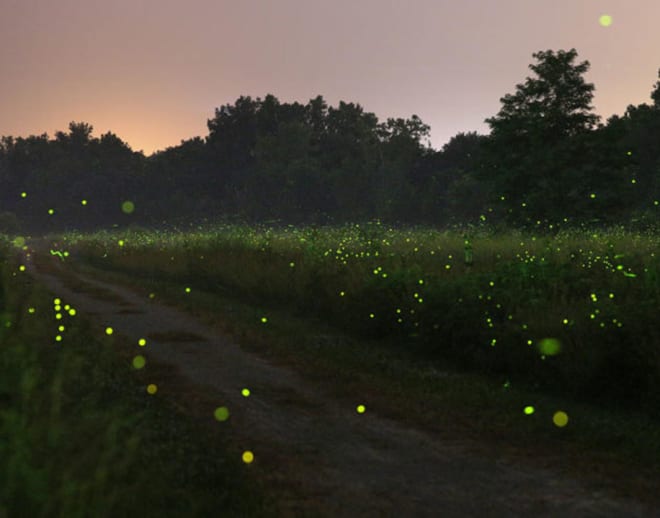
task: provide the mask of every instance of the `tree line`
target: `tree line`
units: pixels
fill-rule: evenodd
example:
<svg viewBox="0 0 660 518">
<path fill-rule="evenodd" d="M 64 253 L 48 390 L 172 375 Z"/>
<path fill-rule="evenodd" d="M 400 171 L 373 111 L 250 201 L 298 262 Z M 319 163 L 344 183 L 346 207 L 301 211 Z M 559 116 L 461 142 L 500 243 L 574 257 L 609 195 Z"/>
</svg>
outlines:
<svg viewBox="0 0 660 518">
<path fill-rule="evenodd" d="M 270 93 L 262 99 L 242 95 L 234 103 L 221 106 L 207 122 L 208 136 L 191 138 L 150 156 L 134 151 L 113 132 L 92 138 L 93 126 L 84 122 L 71 122 L 67 133 L 0 139 L 0 232 L 42 232 L 67 229 L 87 230 L 114 225 L 158 225 L 166 222 L 201 221 L 234 218 L 246 221 L 277 221 L 285 223 L 337 223 L 375 219 L 394 223 L 444 225 L 482 222 L 516 226 L 627 222 L 654 223 L 660 210 L 660 80 L 653 87 L 650 104 L 630 105 L 623 116 L 612 116 L 604 123 L 591 111 L 594 86 L 583 79 L 590 62 L 577 62 L 577 51 L 543 51 L 533 54 L 532 75 L 501 99 L 501 111 L 486 120 L 491 134 L 459 133 L 437 151 L 428 142 L 430 128 L 417 116 L 380 120 L 357 104 L 344 102 L 333 108 L 320 95 L 306 103 L 282 103 Z M 125 210 L 129 200 L 135 210 Z"/>
</svg>

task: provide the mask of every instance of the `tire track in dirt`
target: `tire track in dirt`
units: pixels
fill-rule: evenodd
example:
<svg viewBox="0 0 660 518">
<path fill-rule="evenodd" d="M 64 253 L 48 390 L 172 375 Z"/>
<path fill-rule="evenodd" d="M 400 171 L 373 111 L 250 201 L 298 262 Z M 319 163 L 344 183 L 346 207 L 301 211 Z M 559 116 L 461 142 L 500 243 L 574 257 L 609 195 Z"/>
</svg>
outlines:
<svg viewBox="0 0 660 518">
<path fill-rule="evenodd" d="M 255 452 L 255 462 L 249 466 L 276 496 L 281 516 L 344 516 L 451 517 L 486 516 L 583 517 L 658 516 L 638 502 L 592 493 L 577 480 L 566 479 L 547 469 L 518 466 L 471 453 L 468 441 L 449 441 L 368 412 L 357 415 L 354 402 L 337 401 L 290 370 L 272 364 L 240 348 L 230 337 L 219 334 L 182 311 L 143 298 L 129 289 L 73 272 L 60 263 L 58 269 L 39 269 L 28 261 L 28 270 L 38 282 L 85 314 L 101 333 L 107 325 L 136 344 L 138 338 L 152 335 L 143 352 L 150 363 L 174 365 L 186 385 L 186 394 L 201 394 L 230 409 L 231 418 L 218 426 L 230 426 L 235 442 Z M 241 389 L 250 388 L 251 396 L 242 397 Z M 158 386 L 168 384 L 164 378 Z M 208 415 L 212 419 L 213 406 Z"/>
</svg>

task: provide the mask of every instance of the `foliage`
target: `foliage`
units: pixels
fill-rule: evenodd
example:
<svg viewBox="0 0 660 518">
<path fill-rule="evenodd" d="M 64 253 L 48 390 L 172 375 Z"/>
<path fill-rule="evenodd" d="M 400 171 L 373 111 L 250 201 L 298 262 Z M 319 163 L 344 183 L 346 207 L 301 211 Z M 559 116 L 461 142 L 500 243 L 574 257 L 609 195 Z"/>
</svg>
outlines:
<svg viewBox="0 0 660 518">
<path fill-rule="evenodd" d="M 205 137 L 195 137 L 147 157 L 134 151 L 112 132 L 95 139 L 91 124 L 71 121 L 68 132 L 16 138 L 7 135 L 0 140 L 0 213 L 15 213 L 21 232 L 44 232 L 69 229 L 85 230 L 133 224 L 157 226 L 181 221 L 202 222 L 234 217 L 253 222 L 275 220 L 286 223 L 343 223 L 377 218 L 392 223 L 447 225 L 502 222 L 524 228 L 538 224 L 618 223 L 633 220 L 639 227 L 656 220 L 660 197 L 660 81 L 653 86 L 650 105 L 629 106 L 623 117 L 613 116 L 603 125 L 591 111 L 594 86 L 583 79 L 590 62 L 578 62 L 576 49 L 534 52 L 533 75 L 503 97 L 499 113 L 487 119 L 492 134 L 459 133 L 438 151 L 428 145 L 430 128 L 417 115 L 380 121 L 358 103 L 340 101 L 337 107 L 329 106 L 322 95 L 303 103 L 282 103 L 271 93 L 264 98 L 245 96 L 215 109 Z M 129 214 L 120 210 L 126 199 L 134 203 L 135 210 Z"/>
<path fill-rule="evenodd" d="M 657 407 L 660 361 L 656 345 L 660 339 L 654 325 L 656 308 L 660 305 L 660 261 L 657 256 L 658 235 L 634 233 L 615 228 L 605 231 L 561 232 L 547 235 L 510 232 L 506 234 L 475 228 L 457 233 L 425 229 L 395 229 L 377 222 L 366 225 L 348 225 L 340 227 L 308 227 L 228 226 L 183 233 L 121 233 L 68 237 L 72 250 L 102 267 L 124 270 L 156 278 L 175 278 L 203 290 L 227 290 L 256 304 L 283 306 L 323 319 L 363 337 L 387 337 L 430 358 L 456 361 L 460 365 L 600 402 L 603 406 L 624 405 L 652 410 Z M 560 355 L 541 355 L 538 344 L 547 337 L 561 342 Z M 472 260 L 466 261 L 468 242 Z"/>
</svg>

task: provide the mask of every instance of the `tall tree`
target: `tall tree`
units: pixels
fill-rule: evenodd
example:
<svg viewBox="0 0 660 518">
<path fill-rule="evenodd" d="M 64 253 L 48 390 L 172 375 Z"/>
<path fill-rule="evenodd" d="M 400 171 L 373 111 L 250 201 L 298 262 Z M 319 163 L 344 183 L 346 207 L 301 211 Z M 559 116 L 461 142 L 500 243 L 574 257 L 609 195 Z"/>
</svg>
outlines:
<svg viewBox="0 0 660 518">
<path fill-rule="evenodd" d="M 553 219 L 570 209 L 568 201 L 576 201 L 587 195 L 588 185 L 582 185 L 579 178 L 562 173 L 576 170 L 575 165 L 584 159 L 577 137 L 591 130 L 600 118 L 591 112 L 594 85 L 585 82 L 583 75 L 590 67 L 588 60 L 576 64 L 577 52 L 572 49 L 568 51 L 542 51 L 532 54 L 538 62 L 528 66 L 536 76 L 526 78 L 525 82 L 516 86 L 516 94 L 508 94 L 501 98 L 502 108 L 496 116 L 486 119 L 491 129 L 491 135 L 486 147 L 486 163 L 482 173 L 492 183 L 498 196 L 504 196 L 508 201 L 513 219 Z"/>
</svg>

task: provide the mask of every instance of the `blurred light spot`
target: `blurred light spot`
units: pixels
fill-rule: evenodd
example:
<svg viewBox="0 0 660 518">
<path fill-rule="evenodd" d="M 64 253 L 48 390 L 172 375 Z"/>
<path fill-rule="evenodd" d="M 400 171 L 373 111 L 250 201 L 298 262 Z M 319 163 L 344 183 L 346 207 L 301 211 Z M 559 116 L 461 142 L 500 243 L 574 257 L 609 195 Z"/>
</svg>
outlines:
<svg viewBox="0 0 660 518">
<path fill-rule="evenodd" d="M 227 420 L 229 416 L 229 412 L 227 408 L 227 407 L 222 406 L 217 408 L 216 408 L 214 412 L 214 418 L 219 421 L 225 421 Z"/>
<path fill-rule="evenodd" d="M 555 355 L 559 353 L 561 349 L 561 343 L 558 339 L 552 338 L 542 338 L 538 343 L 538 349 L 540 353 L 544 355 L 551 356 Z"/>
<path fill-rule="evenodd" d="M 135 207 L 133 202 L 128 200 L 122 203 L 121 208 L 122 212 L 126 214 L 130 214 L 134 211 Z"/>
<path fill-rule="evenodd" d="M 610 15 L 604 14 L 600 16 L 599 21 L 600 25 L 604 27 L 609 27 L 612 23 L 612 18 Z"/>
<path fill-rule="evenodd" d="M 146 359 L 142 355 L 138 355 L 133 358 L 132 364 L 135 369 L 140 369 L 144 367 L 146 363 Z"/>
<path fill-rule="evenodd" d="M 556 411 L 553 417 L 553 420 L 554 424 L 558 427 L 565 427 L 568 422 L 568 417 L 566 413 L 562 411 Z"/>
<path fill-rule="evenodd" d="M 357 412 L 361 414 L 365 412 L 366 411 L 366 407 L 363 405 L 361 404 L 356 407 Z"/>
<path fill-rule="evenodd" d="M 146 389 L 148 393 L 152 395 L 156 393 L 157 391 L 157 385 L 153 384 L 149 384 Z"/>
</svg>

